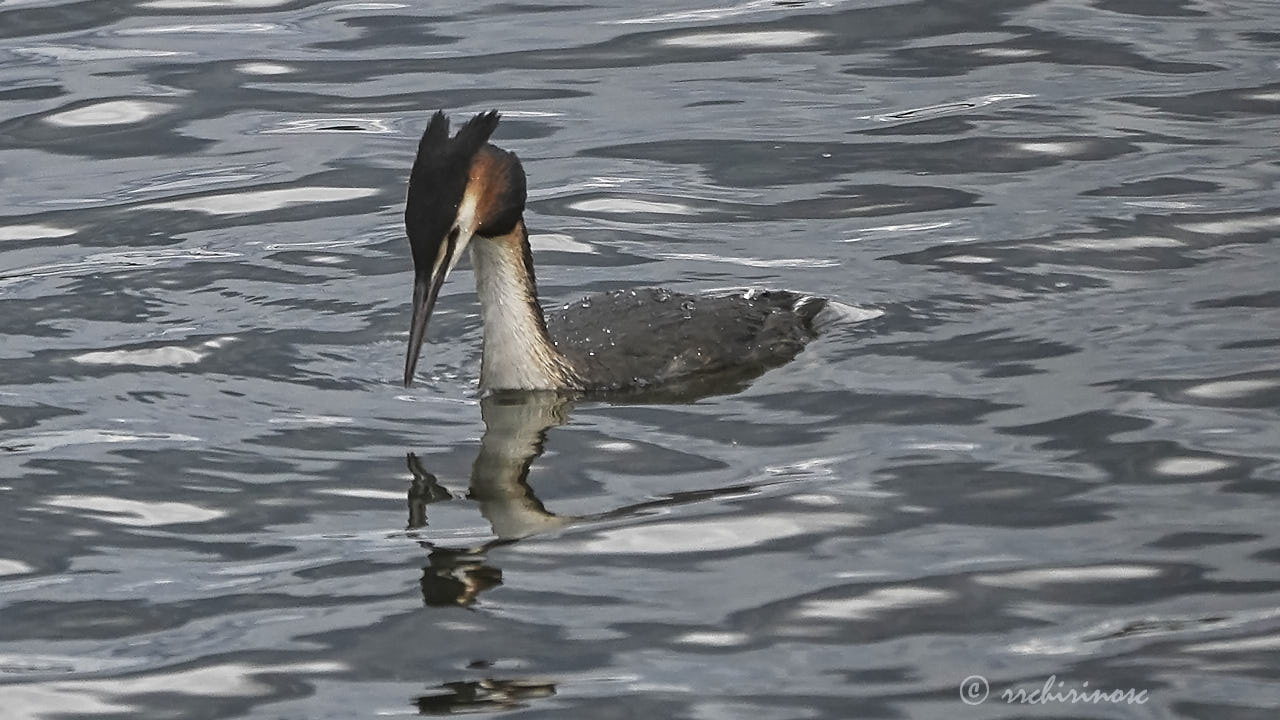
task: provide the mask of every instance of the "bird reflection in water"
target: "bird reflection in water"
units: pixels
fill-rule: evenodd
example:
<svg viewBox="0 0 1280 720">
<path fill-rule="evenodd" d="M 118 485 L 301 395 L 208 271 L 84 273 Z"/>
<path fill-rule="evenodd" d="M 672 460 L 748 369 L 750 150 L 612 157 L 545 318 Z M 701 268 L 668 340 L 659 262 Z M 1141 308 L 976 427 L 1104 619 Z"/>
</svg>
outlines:
<svg viewBox="0 0 1280 720">
<path fill-rule="evenodd" d="M 495 538 L 473 547 L 449 548 L 424 540 L 421 544 L 430 551 L 421 581 L 423 602 L 430 606 L 471 606 L 482 592 L 502 584 L 502 571 L 488 563 L 487 553 L 492 549 L 533 535 L 588 522 L 633 518 L 661 508 L 756 491 L 760 485 L 740 485 L 705 490 L 685 491 L 591 515 L 574 516 L 551 513 L 537 497 L 527 478 L 531 465 L 542 454 L 548 431 L 567 422 L 573 400 L 555 392 L 497 392 L 481 399 L 481 413 L 485 428 L 471 473 L 467 500 L 474 501 L 491 528 Z M 425 528 L 430 504 L 456 499 L 412 452 L 406 459 L 413 478 L 408 495 L 408 530 Z"/>
<path fill-rule="evenodd" d="M 431 606 L 472 605 L 481 592 L 502 584 L 502 571 L 485 563 L 484 551 L 475 549 L 455 549 L 439 547 L 432 549 L 428 557 L 429 565 L 423 569 L 420 587 L 424 604 Z"/>
<path fill-rule="evenodd" d="M 542 453 L 546 432 L 568 419 L 569 399 L 552 392 L 494 393 L 481 401 L 481 413 L 486 429 L 472 470 L 467 498 L 478 503 L 481 513 L 491 524 L 495 538 L 477 547 L 449 548 L 424 543 L 431 551 L 420 582 L 424 602 L 430 606 L 471 605 L 480 593 L 502 583 L 501 570 L 484 563 L 489 549 L 539 532 L 564 526 L 575 518 L 562 518 L 547 511 L 527 483 L 528 468 Z M 411 452 L 406 460 L 413 478 L 408 496 L 409 515 L 408 530 L 418 529 L 427 525 L 427 505 L 454 498 Z"/>
<path fill-rule="evenodd" d="M 486 428 L 471 473 L 466 500 L 475 502 L 492 529 L 494 538 L 473 547 L 449 548 L 427 541 L 420 542 L 430 553 L 420 581 L 423 602 L 430 607 L 474 606 L 480 594 L 503 583 L 502 571 L 488 562 L 488 551 L 536 534 L 590 522 L 634 518 L 665 507 L 754 492 L 760 485 L 739 485 L 713 489 L 681 492 L 595 514 L 571 516 L 554 514 L 546 509 L 527 480 L 531 465 L 542 455 L 549 430 L 567 422 L 572 400 L 553 392 L 505 392 L 488 395 L 481 400 L 481 414 Z M 421 714 L 444 714 L 499 711 L 520 708 L 526 701 L 555 695 L 555 684 L 542 679 L 486 679 L 442 683 L 440 692 L 415 698 L 414 702 Z M 409 530 L 426 528 L 430 504 L 457 500 L 412 452 L 406 456 L 412 480 L 408 496 Z M 477 661 L 473 668 L 489 667 L 485 661 Z"/>
<path fill-rule="evenodd" d="M 417 697 L 414 702 L 422 715 L 439 715 L 484 712 L 518 709 L 527 706 L 525 701 L 555 695 L 555 685 L 548 682 L 486 679 L 479 681 L 463 681 L 446 683 L 440 686 L 443 692 Z"/>
</svg>

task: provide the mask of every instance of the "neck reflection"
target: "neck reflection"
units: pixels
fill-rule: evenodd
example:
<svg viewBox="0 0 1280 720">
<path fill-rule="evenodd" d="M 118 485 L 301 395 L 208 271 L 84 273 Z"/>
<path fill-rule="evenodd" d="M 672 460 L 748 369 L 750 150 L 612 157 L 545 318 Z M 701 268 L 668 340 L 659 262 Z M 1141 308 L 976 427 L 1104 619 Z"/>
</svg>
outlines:
<svg viewBox="0 0 1280 720">
<path fill-rule="evenodd" d="M 547 431 L 566 422 L 570 408 L 570 399 L 552 392 L 495 393 L 481 400 L 481 414 L 486 427 L 471 473 L 467 498 L 477 503 L 483 517 L 490 523 L 495 539 L 474 547 L 448 548 L 426 542 L 422 543 L 431 550 L 420 582 L 424 603 L 431 606 L 472 605 L 480 593 L 503 583 L 501 570 L 486 563 L 488 550 L 535 534 L 561 528 L 577 519 L 548 512 L 527 481 L 530 466 L 543 452 Z M 428 505 L 455 498 L 412 452 L 406 458 L 412 479 L 408 495 L 408 529 L 415 530 L 427 526 Z"/>
<path fill-rule="evenodd" d="M 764 482 L 714 488 L 682 491 L 587 515 L 559 515 L 548 511 L 536 495 L 528 479 L 530 467 L 542 455 L 548 431 L 567 422 L 573 401 L 555 392 L 515 391 L 492 394 L 481 401 L 481 412 L 485 427 L 477 457 L 472 467 L 466 499 L 475 502 L 492 529 L 493 539 L 468 547 L 447 547 L 425 540 L 419 542 L 430 551 L 421 582 L 423 601 L 430 606 L 471 606 L 481 593 L 502 584 L 502 570 L 488 563 L 489 550 L 541 533 L 563 529 L 571 526 L 606 521 L 629 521 L 670 507 L 756 492 Z M 408 495 L 408 530 L 417 530 L 427 526 L 430 504 L 460 499 L 451 494 L 412 452 L 406 458 L 413 478 Z"/>
</svg>

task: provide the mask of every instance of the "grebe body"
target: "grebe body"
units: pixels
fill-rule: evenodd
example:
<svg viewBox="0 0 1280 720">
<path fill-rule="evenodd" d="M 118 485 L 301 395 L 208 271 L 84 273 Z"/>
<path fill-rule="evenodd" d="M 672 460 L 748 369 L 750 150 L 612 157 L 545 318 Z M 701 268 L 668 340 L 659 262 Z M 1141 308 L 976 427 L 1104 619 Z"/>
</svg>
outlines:
<svg viewBox="0 0 1280 720">
<path fill-rule="evenodd" d="M 596 294 L 547 312 L 547 321 L 554 345 L 588 381 L 585 389 L 598 392 L 676 392 L 717 383 L 727 386 L 793 359 L 815 335 L 814 318 L 826 301 L 787 291 L 739 290 L 731 293 L 699 295 L 672 292 L 662 288 L 639 288 Z"/>
<path fill-rule="evenodd" d="M 828 301 L 783 290 L 750 290 L 693 296 L 657 288 L 637 288 L 596 294 L 546 312 L 539 303 L 533 262 L 523 215 L 526 197 L 525 176 L 517 156 L 487 142 L 499 121 L 496 111 L 477 115 L 450 138 L 445 114 L 436 112 L 423 135 L 410 178 L 404 219 L 415 266 L 413 313 L 404 377 L 406 387 L 411 383 L 430 316 L 444 280 L 469 246 L 481 309 L 483 340 L 480 386 L 482 390 L 548 390 L 595 394 L 703 394 L 734 385 L 794 358 L 817 333 L 818 318 Z"/>
</svg>

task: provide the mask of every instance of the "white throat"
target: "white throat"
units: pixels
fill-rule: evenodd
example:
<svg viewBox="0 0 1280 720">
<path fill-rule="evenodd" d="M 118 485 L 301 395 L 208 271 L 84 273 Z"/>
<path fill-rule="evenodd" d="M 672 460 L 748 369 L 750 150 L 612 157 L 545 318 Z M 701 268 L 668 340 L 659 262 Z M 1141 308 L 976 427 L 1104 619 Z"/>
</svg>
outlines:
<svg viewBox="0 0 1280 720">
<path fill-rule="evenodd" d="M 564 358 L 554 347 L 545 332 L 533 283 L 525 267 L 519 242 L 512 242 L 511 238 L 493 239 L 476 237 L 470 246 L 483 326 L 483 343 L 480 385 L 482 390 L 520 389 L 525 390 L 548 390 L 569 389 L 576 385 L 572 371 Z M 518 224 L 513 233 L 523 234 L 523 227 Z"/>
</svg>

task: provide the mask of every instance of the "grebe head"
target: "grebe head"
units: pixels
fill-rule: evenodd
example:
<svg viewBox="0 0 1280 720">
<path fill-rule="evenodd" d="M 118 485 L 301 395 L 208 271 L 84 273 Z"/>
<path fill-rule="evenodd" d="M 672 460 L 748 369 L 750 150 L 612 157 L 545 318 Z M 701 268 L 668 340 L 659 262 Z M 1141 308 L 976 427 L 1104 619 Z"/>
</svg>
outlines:
<svg viewBox="0 0 1280 720">
<path fill-rule="evenodd" d="M 487 143 L 500 118 L 496 111 L 476 115 L 450 138 L 448 118 L 440 110 L 432 118 L 421 139 L 410 177 L 405 213 L 405 223 L 415 268 L 412 320 L 403 384 L 410 386 L 430 317 L 443 283 L 474 236 L 486 241 L 512 236 L 512 231 L 521 220 L 526 196 L 525 175 L 516 156 Z"/>
</svg>

